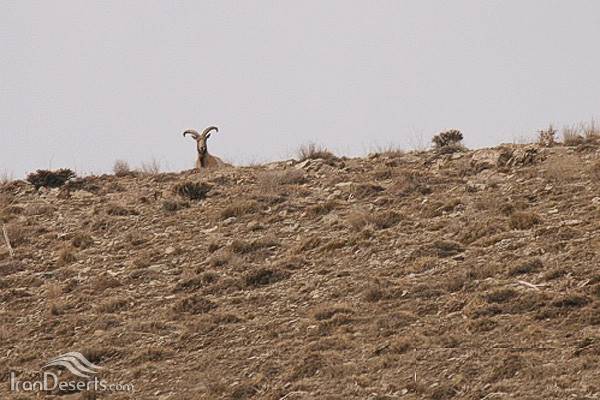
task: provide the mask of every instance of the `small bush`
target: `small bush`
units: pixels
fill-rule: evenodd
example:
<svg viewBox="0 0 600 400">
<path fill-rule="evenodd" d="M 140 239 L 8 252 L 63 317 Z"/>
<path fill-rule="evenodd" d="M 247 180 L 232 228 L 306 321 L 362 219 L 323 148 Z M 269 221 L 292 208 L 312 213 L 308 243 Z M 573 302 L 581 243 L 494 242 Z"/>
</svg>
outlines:
<svg viewBox="0 0 600 400">
<path fill-rule="evenodd" d="M 310 159 L 322 159 L 328 161 L 336 161 L 338 158 L 330 151 L 326 147 L 319 145 L 315 143 L 310 143 L 300 147 L 298 151 L 298 155 L 299 161 L 304 161 Z"/>
<path fill-rule="evenodd" d="M 450 130 L 448 131 L 442 132 L 432 138 L 432 142 L 435 149 L 442 153 L 451 153 L 464 150 L 464 146 L 462 144 L 463 137 L 462 133 L 458 130 Z"/>
<path fill-rule="evenodd" d="M 113 166 L 113 172 L 115 176 L 120 177 L 127 176 L 132 174 L 132 172 L 129 165 L 127 161 L 121 160 L 116 160 Z"/>
<path fill-rule="evenodd" d="M 54 188 L 63 186 L 67 181 L 76 177 L 76 174 L 72 170 L 68 169 L 59 169 L 54 171 L 46 170 L 38 170 L 34 173 L 30 173 L 27 177 L 27 181 L 33 185 L 37 189 L 41 187 Z"/>
<path fill-rule="evenodd" d="M 548 128 L 544 130 L 539 130 L 538 133 L 538 142 L 541 146 L 546 147 L 551 147 L 555 145 L 556 143 L 556 135 L 557 131 L 554 128 L 552 124 L 550 124 Z"/>
<path fill-rule="evenodd" d="M 204 183 L 194 182 L 185 182 L 178 184 L 173 188 L 173 192 L 178 195 L 185 198 L 192 200 L 201 200 L 205 198 L 207 194 L 210 190 L 210 186 Z"/>
</svg>

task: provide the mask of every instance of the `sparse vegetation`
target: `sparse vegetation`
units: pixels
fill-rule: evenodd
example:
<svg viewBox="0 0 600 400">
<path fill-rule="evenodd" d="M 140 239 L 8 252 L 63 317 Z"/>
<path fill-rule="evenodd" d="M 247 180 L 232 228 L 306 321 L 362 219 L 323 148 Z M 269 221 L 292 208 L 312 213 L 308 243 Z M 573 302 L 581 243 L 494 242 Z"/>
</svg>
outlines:
<svg viewBox="0 0 600 400">
<path fill-rule="evenodd" d="M 141 172 L 148 175 L 156 175 L 160 173 L 161 171 L 161 167 L 160 162 L 156 159 L 154 158 L 149 161 L 142 162 L 141 167 Z"/>
<path fill-rule="evenodd" d="M 311 159 L 322 159 L 329 162 L 333 162 L 337 160 L 336 156 L 324 146 L 313 143 L 309 143 L 304 145 L 299 148 L 297 156 L 300 162 Z"/>
<path fill-rule="evenodd" d="M 542 221 L 541 217 L 537 214 L 532 212 L 522 211 L 520 212 L 515 212 L 511 215 L 510 219 L 509 224 L 512 229 L 517 229 L 521 230 L 530 229 L 536 225 L 541 223 Z"/>
<path fill-rule="evenodd" d="M 72 170 L 68 169 L 59 169 L 54 171 L 46 170 L 38 170 L 34 173 L 30 173 L 27 177 L 27 181 L 33 185 L 37 189 L 41 187 L 52 188 L 60 187 L 70 180 L 76 177 L 76 175 Z"/>
<path fill-rule="evenodd" d="M 464 151 L 465 149 L 462 143 L 463 137 L 462 133 L 458 130 L 451 130 L 442 132 L 432 138 L 432 142 L 435 150 L 443 154 L 453 153 L 460 151 Z"/>
<path fill-rule="evenodd" d="M 0 186 L 3 185 L 5 185 L 13 181 L 14 179 L 14 177 L 12 173 L 9 173 L 5 171 L 1 172 L 0 173 Z"/>
<path fill-rule="evenodd" d="M 283 171 L 271 171 L 265 172 L 259 175 L 258 180 L 260 188 L 266 193 L 275 192 L 282 186 L 287 185 L 299 185 L 306 182 L 306 178 L 304 173 L 302 170 L 288 169 Z"/>
<path fill-rule="evenodd" d="M 182 197 L 195 201 L 204 199 L 212 187 L 204 183 L 196 182 L 184 182 L 175 185 L 173 189 L 174 193 Z"/>
<path fill-rule="evenodd" d="M 220 216 L 223 220 L 228 218 L 235 217 L 240 217 L 247 214 L 254 213 L 258 212 L 259 206 L 256 201 L 244 200 L 239 200 L 234 202 L 221 211 Z"/>
<path fill-rule="evenodd" d="M 24 374 L 40 369 L 39 355 L 48 354 L 48 340 L 62 345 L 65 351 L 82 351 L 94 361 L 136 384 L 136 397 L 291 399 L 315 396 L 319 398 L 484 398 L 492 393 L 508 393 L 516 398 L 563 398 L 565 393 L 593 396 L 594 365 L 599 349 L 593 334 L 600 325 L 600 289 L 598 224 L 600 167 L 596 144 L 587 141 L 569 148 L 559 143 L 549 150 L 536 145 L 509 145 L 476 153 L 491 160 L 484 169 L 472 164 L 476 150 L 448 156 L 437 151 L 339 159 L 333 163 L 285 161 L 262 166 L 151 175 L 117 176 L 110 174 L 70 180 L 58 190 L 38 190 L 20 180 L 0 188 L 0 216 L 13 250 L 0 238 L 0 352 L 5 359 L 0 374 L 7 375 L 5 365 L 19 366 Z M 152 377 L 157 370 L 165 380 L 178 381 L 177 390 L 166 393 Z M 180 356 L 200 363 L 178 362 Z M 0 397 L 11 395 L 0 385 Z"/>
<path fill-rule="evenodd" d="M 162 206 L 163 210 L 167 212 L 175 212 L 190 207 L 190 203 L 186 201 L 179 201 L 167 199 L 163 201 Z"/>
<path fill-rule="evenodd" d="M 538 131 L 538 142 L 541 146 L 546 147 L 551 147 L 555 145 L 556 143 L 556 138 L 557 130 L 555 129 L 554 128 L 552 124 L 550 124 L 547 129 L 543 129 Z"/>
<path fill-rule="evenodd" d="M 127 161 L 123 160 L 116 160 L 113 166 L 113 173 L 118 177 L 128 176 L 132 174 L 132 171 Z"/>
</svg>

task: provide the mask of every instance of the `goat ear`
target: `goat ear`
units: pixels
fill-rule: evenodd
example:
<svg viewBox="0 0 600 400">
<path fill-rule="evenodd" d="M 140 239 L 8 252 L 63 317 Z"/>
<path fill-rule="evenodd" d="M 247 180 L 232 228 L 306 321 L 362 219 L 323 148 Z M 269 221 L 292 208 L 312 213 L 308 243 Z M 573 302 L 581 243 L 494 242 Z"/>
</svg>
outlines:
<svg viewBox="0 0 600 400">
<path fill-rule="evenodd" d="M 208 139 L 211 135 L 211 133 L 209 133 L 206 135 L 206 139 Z"/>
</svg>

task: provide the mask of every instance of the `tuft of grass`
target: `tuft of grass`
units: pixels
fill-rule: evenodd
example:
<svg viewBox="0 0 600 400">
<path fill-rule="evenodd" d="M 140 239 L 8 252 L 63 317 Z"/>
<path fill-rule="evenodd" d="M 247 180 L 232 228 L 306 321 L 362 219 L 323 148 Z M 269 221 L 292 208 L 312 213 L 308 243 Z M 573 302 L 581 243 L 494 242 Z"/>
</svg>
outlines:
<svg viewBox="0 0 600 400">
<path fill-rule="evenodd" d="M 208 184 L 204 183 L 196 182 L 185 182 L 177 184 L 173 187 L 173 192 L 178 195 L 187 199 L 196 201 L 199 200 L 203 200 L 209 192 L 211 188 Z"/>
<path fill-rule="evenodd" d="M 307 215 L 313 217 L 317 217 L 327 215 L 337 207 L 337 203 L 333 200 L 328 200 L 324 202 L 313 206 L 307 209 Z"/>
<path fill-rule="evenodd" d="M 353 310 L 345 305 L 321 305 L 313 309 L 311 314 L 314 319 L 318 321 L 328 320 L 339 314 L 353 314 Z"/>
<path fill-rule="evenodd" d="M 277 171 L 268 171 L 263 173 L 258 176 L 258 183 L 263 192 L 275 192 L 280 187 L 284 185 L 299 185 L 306 182 L 306 176 L 302 170 L 289 169 L 291 170 Z"/>
<path fill-rule="evenodd" d="M 164 211 L 173 213 L 182 209 L 190 207 L 190 203 L 185 201 L 180 201 L 170 200 L 168 199 L 163 202 L 162 207 Z"/>
<path fill-rule="evenodd" d="M 542 260 L 538 258 L 533 259 L 527 260 L 523 262 L 516 265 L 510 269 L 509 274 L 510 276 L 514 276 L 524 274 L 540 271 L 543 267 L 543 263 Z"/>
<path fill-rule="evenodd" d="M 397 158 L 403 156 L 405 153 L 399 146 L 390 144 L 383 146 L 377 146 L 374 151 L 373 151 L 367 156 L 370 158 L 386 157 L 389 158 Z"/>
<path fill-rule="evenodd" d="M 562 133 L 563 139 L 563 144 L 566 146 L 577 146 L 585 142 L 585 138 L 580 132 L 579 128 L 575 126 L 570 127 L 564 127 Z"/>
<path fill-rule="evenodd" d="M 161 166 L 159 161 L 154 158 L 147 162 L 142 162 L 141 167 L 141 172 L 148 175 L 156 175 L 160 173 L 161 171 Z"/>
<path fill-rule="evenodd" d="M 26 180 L 30 183 L 37 189 L 41 187 L 52 188 L 61 187 L 70 180 L 76 177 L 76 173 L 69 169 L 59 169 L 54 171 L 46 170 L 38 170 L 34 173 L 28 174 Z"/>
<path fill-rule="evenodd" d="M 363 229 L 366 225 L 372 226 L 377 229 L 386 229 L 394 226 L 402 220 L 402 216 L 394 211 L 386 210 L 373 213 L 369 213 L 364 211 L 355 211 L 349 214 L 347 218 L 347 221 L 351 228 L 358 230 Z"/>
<path fill-rule="evenodd" d="M 193 295 L 180 300 L 173 306 L 173 310 L 178 313 L 203 314 L 217 308 L 217 305 L 211 301 L 199 295 Z"/>
<path fill-rule="evenodd" d="M 523 211 L 519 211 L 513 213 L 510 218 L 509 222 L 509 226 L 513 229 L 523 230 L 530 229 L 534 226 L 540 224 L 542 221 L 541 217 L 536 213 Z"/>
<path fill-rule="evenodd" d="M 138 214 L 140 213 L 133 209 L 129 209 L 117 204 L 108 204 L 107 209 L 106 211 L 108 215 L 115 216 L 119 216 L 140 215 Z"/>
<path fill-rule="evenodd" d="M 0 173 L 0 185 L 5 185 L 13 181 L 14 179 L 14 177 L 12 173 L 9 173 L 5 171 L 4 171 Z"/>
<path fill-rule="evenodd" d="M 245 285 L 248 287 L 256 287 L 269 285 L 285 279 L 289 276 L 289 273 L 280 270 L 269 268 L 261 268 L 247 274 L 244 278 Z"/>
<path fill-rule="evenodd" d="M 26 228 L 19 224 L 15 223 L 10 224 L 6 225 L 6 232 L 12 246 L 16 248 L 24 244 L 28 243 L 31 232 Z"/>
<path fill-rule="evenodd" d="M 93 244 L 93 240 L 91 236 L 89 234 L 82 232 L 78 232 L 80 233 L 75 234 L 73 238 L 71 240 L 71 244 L 76 248 L 81 249 L 85 249 L 89 247 Z"/>
<path fill-rule="evenodd" d="M 300 162 L 310 159 L 322 159 L 330 162 L 335 161 L 339 158 L 336 156 L 324 146 L 313 143 L 308 143 L 300 147 L 297 155 Z"/>
<path fill-rule="evenodd" d="M 253 241 L 247 241 L 239 239 L 234 240 L 230 246 L 232 251 L 237 254 L 245 254 L 249 253 L 254 252 L 261 249 L 276 246 L 280 245 L 279 244 L 275 237 L 262 237 L 264 238 L 257 239 Z"/>
<path fill-rule="evenodd" d="M 231 217 L 240 217 L 244 215 L 257 212 L 259 210 L 259 206 L 256 201 L 246 200 L 239 200 L 234 202 L 220 212 L 220 217 L 224 220 Z"/>
<path fill-rule="evenodd" d="M 67 245 L 58 250 L 58 265 L 60 266 L 64 266 L 74 262 L 78 260 L 77 259 L 75 253 L 75 249 L 72 245 Z"/>
</svg>

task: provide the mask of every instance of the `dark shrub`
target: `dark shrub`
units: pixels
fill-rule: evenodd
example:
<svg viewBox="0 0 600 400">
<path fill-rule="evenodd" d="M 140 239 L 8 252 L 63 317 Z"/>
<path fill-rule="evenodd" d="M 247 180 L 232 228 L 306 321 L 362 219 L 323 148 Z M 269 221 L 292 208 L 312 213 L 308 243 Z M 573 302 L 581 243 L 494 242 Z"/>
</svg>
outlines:
<svg viewBox="0 0 600 400">
<path fill-rule="evenodd" d="M 48 170 L 38 170 L 34 173 L 30 173 L 27 177 L 27 181 L 33 185 L 37 189 L 41 187 L 55 188 L 63 186 L 67 181 L 76 177 L 76 174 L 72 170 L 68 169 L 61 169 L 52 171 Z"/>
</svg>

